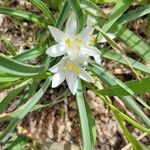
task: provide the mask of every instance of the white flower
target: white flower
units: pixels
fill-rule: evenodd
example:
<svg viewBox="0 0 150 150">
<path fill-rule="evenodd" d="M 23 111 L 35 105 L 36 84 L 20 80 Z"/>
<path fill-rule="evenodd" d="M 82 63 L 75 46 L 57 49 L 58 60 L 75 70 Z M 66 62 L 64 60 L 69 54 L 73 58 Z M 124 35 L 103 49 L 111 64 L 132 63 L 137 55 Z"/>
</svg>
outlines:
<svg viewBox="0 0 150 150">
<path fill-rule="evenodd" d="M 52 86 L 53 88 L 58 86 L 59 85 L 66 79 L 68 85 L 70 90 L 74 96 L 75 92 L 76 94 L 77 89 L 77 85 L 78 77 L 86 81 L 87 82 L 94 82 L 93 78 L 82 68 L 79 64 L 75 63 L 68 59 L 69 58 L 65 56 L 65 57 L 62 58 L 60 62 L 50 69 L 51 72 L 55 73 L 52 80 Z"/>
<path fill-rule="evenodd" d="M 86 26 L 81 32 L 77 34 L 76 32 L 77 28 L 77 24 L 76 20 L 75 15 L 73 12 L 68 19 L 66 25 L 65 32 L 63 32 L 55 27 L 49 26 L 49 29 L 56 42 L 56 44 L 52 46 L 47 49 L 46 54 L 52 57 L 56 57 L 64 55 L 68 55 L 69 59 L 72 61 L 78 61 L 78 58 L 81 62 L 79 63 L 83 63 L 87 61 L 89 57 L 89 56 L 93 56 L 96 62 L 99 63 L 101 62 L 101 59 L 99 54 L 97 48 L 94 47 L 90 42 L 92 38 L 92 34 L 94 29 L 91 25 Z M 81 58 L 83 59 L 80 59 Z"/>
</svg>

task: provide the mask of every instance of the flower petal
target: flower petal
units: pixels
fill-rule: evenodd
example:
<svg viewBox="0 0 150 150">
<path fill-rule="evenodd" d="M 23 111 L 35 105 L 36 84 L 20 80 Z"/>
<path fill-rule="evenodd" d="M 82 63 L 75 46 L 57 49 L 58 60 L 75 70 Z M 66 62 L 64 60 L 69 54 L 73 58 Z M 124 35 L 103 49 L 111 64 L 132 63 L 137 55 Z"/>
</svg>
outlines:
<svg viewBox="0 0 150 150">
<path fill-rule="evenodd" d="M 59 72 L 55 74 L 54 75 L 52 79 L 52 88 L 54 88 L 61 84 L 65 79 L 65 75 L 64 72 L 60 71 L 62 72 Z"/>
<path fill-rule="evenodd" d="M 49 71 L 53 72 L 51 73 L 61 72 L 59 71 L 63 69 L 62 68 L 66 65 L 66 57 L 64 57 L 59 61 L 60 62 L 56 64 L 56 65 L 49 69 Z"/>
<path fill-rule="evenodd" d="M 71 36 L 74 36 L 76 32 L 77 28 L 77 24 L 76 17 L 74 13 L 72 13 L 69 17 L 66 23 L 65 33 L 66 33 Z"/>
<path fill-rule="evenodd" d="M 83 40 L 85 42 L 89 41 L 90 37 L 92 34 L 94 30 L 94 28 L 90 25 L 87 26 L 78 34 L 79 38 Z"/>
<path fill-rule="evenodd" d="M 56 28 L 52 26 L 48 26 L 49 29 L 56 42 L 61 42 L 66 36 L 66 34 L 57 28 Z"/>
<path fill-rule="evenodd" d="M 57 57 L 65 54 L 66 52 L 66 51 L 65 47 L 60 45 L 61 44 L 56 44 L 50 47 L 46 50 L 46 54 L 52 57 Z"/>
<path fill-rule="evenodd" d="M 88 82 L 94 83 L 94 80 L 93 79 L 82 67 L 78 66 L 78 67 L 80 71 L 79 77 L 85 81 Z"/>
<path fill-rule="evenodd" d="M 98 52 L 97 48 L 90 46 L 86 47 L 82 47 L 81 50 L 83 54 L 83 55 L 87 55 L 88 54 L 90 56 L 94 57 L 94 59 L 98 65 L 99 64 L 101 63 L 101 58 L 99 53 Z"/>
<path fill-rule="evenodd" d="M 98 43 L 103 43 L 107 42 L 107 41 L 104 36 L 101 35 L 99 39 L 98 38 Z M 107 35 L 110 39 L 114 40 L 112 39 L 115 39 L 115 35 L 110 33 L 107 33 Z"/>
<path fill-rule="evenodd" d="M 66 80 L 69 88 L 72 94 L 75 95 L 77 91 L 77 85 L 78 79 L 77 81 L 77 76 L 74 75 L 73 72 L 69 71 L 66 73 Z"/>
</svg>

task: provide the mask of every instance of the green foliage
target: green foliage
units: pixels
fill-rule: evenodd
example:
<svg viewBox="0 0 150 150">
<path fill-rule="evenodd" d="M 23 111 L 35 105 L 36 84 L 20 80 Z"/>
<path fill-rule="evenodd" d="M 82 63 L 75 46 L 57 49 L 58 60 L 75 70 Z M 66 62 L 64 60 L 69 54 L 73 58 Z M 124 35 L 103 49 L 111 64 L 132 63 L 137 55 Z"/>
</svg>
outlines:
<svg viewBox="0 0 150 150">
<path fill-rule="evenodd" d="M 126 12 L 134 0 L 125 0 L 121 1 L 117 0 L 68 0 L 50 0 L 52 1 L 44 0 L 30 0 L 35 7 L 43 14 L 39 16 L 30 12 L 7 7 L 0 7 L 0 13 L 14 18 L 20 20 L 27 20 L 38 25 L 39 27 L 38 37 L 36 40 L 36 47 L 33 48 L 19 54 L 11 41 L 8 41 L 3 33 L 0 37 L 0 41 L 6 44 L 7 52 L 5 55 L 0 52 L 0 90 L 8 89 L 8 93 L 4 99 L 0 100 L 0 122 L 9 121 L 9 123 L 5 130 L 0 132 L 0 142 L 8 149 L 19 149 L 25 145 L 28 141 L 26 137 L 23 137 L 15 133 L 16 126 L 20 123 L 27 114 L 38 109 L 51 105 L 52 101 L 44 105 L 40 104 L 37 104 L 40 99 L 45 93 L 51 83 L 52 75 L 48 70 L 51 67 L 55 65 L 58 61 L 57 59 L 46 56 L 45 52 L 49 45 L 53 44 L 47 29 L 48 25 L 52 25 L 62 29 L 66 20 L 71 12 L 75 12 L 78 24 L 78 32 L 81 31 L 86 24 L 86 18 L 90 16 L 91 20 L 95 26 L 94 27 L 99 37 L 104 36 L 111 47 L 111 50 L 107 48 L 99 48 L 99 53 L 103 58 L 114 61 L 126 66 L 138 76 L 143 77 L 140 80 L 128 81 L 124 83 L 103 67 L 95 64 L 91 61 L 87 67 L 88 70 L 93 76 L 98 78 L 99 82 L 102 82 L 105 87 L 104 89 L 100 89 L 96 84 L 92 85 L 87 83 L 83 84 L 81 80 L 78 81 L 78 91 L 76 95 L 76 100 L 78 108 L 78 113 L 80 120 L 80 124 L 83 144 L 82 146 L 84 150 L 93 150 L 96 143 L 96 130 L 94 117 L 86 100 L 85 91 L 86 88 L 92 89 L 110 108 L 128 141 L 130 142 L 135 150 L 144 149 L 147 148 L 137 141 L 128 130 L 124 124 L 124 121 L 126 121 L 143 132 L 150 134 L 150 120 L 143 111 L 143 109 L 150 109 L 150 106 L 143 100 L 139 94 L 143 94 L 150 91 L 150 80 L 149 76 L 150 72 L 150 68 L 143 63 L 128 57 L 124 55 L 124 51 L 120 48 L 116 42 L 112 40 L 107 36 L 107 32 L 113 33 L 116 37 L 116 39 L 126 44 L 128 48 L 146 62 L 150 63 L 150 45 L 132 31 L 126 27 L 126 23 L 137 19 L 150 13 L 150 7 L 145 0 L 138 1 L 142 6 L 132 11 Z M 114 106 L 108 96 L 118 96 L 131 112 L 136 115 L 137 119 L 136 121 L 129 117 Z M 21 95 L 21 104 L 18 105 L 16 110 L 10 113 L 4 113 L 8 106 L 20 93 Z M 112 11 L 108 16 L 103 11 L 97 4 L 105 4 L 108 3 L 112 3 L 115 5 Z M 36 66 L 28 64 L 27 62 L 38 58 L 39 62 Z M 54 17 L 54 12 L 50 8 L 58 12 L 58 18 Z M 65 96 L 66 92 L 65 91 L 61 97 Z M 58 103 L 55 100 L 53 104 Z M 139 118 L 140 122 L 136 122 Z M 39 90 L 39 84 L 41 88 Z"/>
</svg>

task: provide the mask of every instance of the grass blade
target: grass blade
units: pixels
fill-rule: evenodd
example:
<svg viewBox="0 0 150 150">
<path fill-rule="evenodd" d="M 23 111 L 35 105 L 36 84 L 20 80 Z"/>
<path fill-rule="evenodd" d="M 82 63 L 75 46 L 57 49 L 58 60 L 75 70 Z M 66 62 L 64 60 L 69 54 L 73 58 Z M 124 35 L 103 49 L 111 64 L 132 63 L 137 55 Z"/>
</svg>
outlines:
<svg viewBox="0 0 150 150">
<path fill-rule="evenodd" d="M 81 7 L 80 9 L 79 1 L 77 0 L 68 0 L 70 3 L 72 7 L 74 12 L 75 12 L 76 16 L 77 23 L 78 25 L 77 32 L 80 32 L 83 28 L 85 24 L 85 17 L 83 13 Z"/>
<path fill-rule="evenodd" d="M 82 86 L 80 79 L 78 81 L 78 90 L 76 95 L 76 99 L 78 108 L 78 110 L 80 121 L 81 130 L 82 134 L 83 146 L 83 150 L 91 150 L 92 148 L 92 143 L 91 139 L 90 130 L 88 116 L 86 108 L 85 100 L 84 98 Z"/>
<path fill-rule="evenodd" d="M 7 56 L 1 55 L 0 56 L 0 70 L 4 72 L 19 76 L 28 76 L 37 75 L 43 73 L 45 71 L 45 67 L 44 65 L 42 66 L 38 66 L 28 65 L 14 60 L 6 57 Z"/>
<path fill-rule="evenodd" d="M 133 1 L 134 0 L 127 0 L 129 1 L 125 0 L 120 0 L 122 1 L 118 1 L 118 3 L 117 3 L 112 11 L 111 15 L 109 16 L 108 21 L 106 21 L 102 28 L 103 31 L 106 32 L 110 29 L 113 24 L 117 21 L 130 5 Z"/>
<path fill-rule="evenodd" d="M 42 18 L 35 15 L 31 13 L 24 11 L 11 8 L 1 7 L 0 8 L 0 14 L 3 14 L 19 18 L 28 20 L 32 22 L 36 23 L 42 26 L 47 26 L 47 22 L 43 19 Z"/>
<path fill-rule="evenodd" d="M 46 3 L 44 3 L 40 0 L 30 0 L 32 3 L 33 4 L 43 12 L 46 17 L 47 15 L 48 20 L 51 21 L 52 25 L 53 24 L 55 23 L 55 19 L 53 15 L 49 9 L 45 4 Z"/>
<path fill-rule="evenodd" d="M 100 49 L 100 50 L 102 57 L 103 57 L 107 59 L 113 60 L 125 65 L 128 66 L 127 62 L 125 61 L 123 56 L 120 54 L 116 52 L 112 51 L 111 51 L 108 49 Z M 129 58 L 127 58 L 129 62 L 132 66 L 133 68 L 140 71 L 144 73 L 150 74 L 150 68 L 147 66 L 135 60 L 128 57 Z"/>
<path fill-rule="evenodd" d="M 141 81 L 137 80 L 134 80 L 125 82 L 125 84 L 137 94 L 142 94 L 146 92 L 150 92 L 150 78 L 143 78 L 145 79 L 141 79 Z M 117 86 L 112 86 L 108 88 L 102 89 L 104 90 L 100 90 L 100 92 L 102 95 L 113 96 L 124 96 L 129 95 L 129 93 L 122 89 L 120 86 L 116 85 Z"/>
<path fill-rule="evenodd" d="M 27 80 L 20 84 L 16 86 L 13 90 L 9 92 L 7 96 L 1 101 L 0 102 L 0 113 L 1 113 L 7 108 L 8 104 L 10 104 L 11 101 L 24 89 L 26 85 L 30 83 L 32 79 L 28 79 L 30 80 Z"/>
<path fill-rule="evenodd" d="M 109 73 L 108 72 L 108 71 L 101 67 L 95 64 L 90 64 L 89 69 L 92 72 L 96 75 L 109 86 L 111 85 L 115 85 L 119 83 L 119 87 L 120 85 L 125 91 L 126 89 L 126 87 L 122 87 L 122 85 L 125 85 L 118 79 L 116 79 L 116 77 Z M 138 116 L 139 116 L 148 127 L 150 127 L 150 120 L 143 112 L 137 104 L 132 98 L 128 96 L 123 96 L 125 97 L 121 97 L 121 101 L 122 99 L 123 101 L 127 106 L 128 107 Z M 142 104 L 143 102 L 142 100 L 138 98 L 138 101 L 139 99 Z M 129 89 L 128 86 L 127 89 Z M 137 100 L 137 95 L 136 98 Z M 133 96 L 135 96 L 134 94 Z"/>
<path fill-rule="evenodd" d="M 7 127 L 0 135 L 0 143 L 5 143 L 5 142 L 9 137 L 10 135 L 14 130 L 19 122 L 30 112 L 35 105 L 40 99 L 44 94 L 49 86 L 51 82 L 51 77 L 48 77 L 44 84 L 43 85 L 35 95 L 27 101 L 25 105 L 22 106 L 24 107 L 20 107 L 20 111 L 21 110 L 19 114 L 14 118 L 11 121 Z"/>
</svg>

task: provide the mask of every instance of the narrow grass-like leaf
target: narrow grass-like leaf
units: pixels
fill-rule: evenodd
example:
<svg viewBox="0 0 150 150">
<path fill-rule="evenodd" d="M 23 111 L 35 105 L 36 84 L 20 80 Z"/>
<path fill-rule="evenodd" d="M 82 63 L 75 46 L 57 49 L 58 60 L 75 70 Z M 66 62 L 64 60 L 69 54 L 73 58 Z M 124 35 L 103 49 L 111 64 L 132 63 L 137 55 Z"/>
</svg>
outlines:
<svg viewBox="0 0 150 150">
<path fill-rule="evenodd" d="M 28 76 L 37 75 L 43 73 L 45 71 L 45 67 L 44 65 L 42 66 L 37 66 L 29 65 L 16 61 L 12 59 L 10 59 L 3 55 L 0 55 L 0 70 L 4 72 L 20 76 Z"/>
<path fill-rule="evenodd" d="M 96 144 L 96 128 L 94 115 L 93 115 L 91 110 L 87 101 L 85 100 L 86 107 L 89 124 L 90 134 L 93 150 L 94 148 L 94 147 Z"/>
<path fill-rule="evenodd" d="M 20 77 L 10 74 L 5 73 L 0 71 L 0 86 L 1 84 L 1 83 L 5 83 L 15 81 L 19 79 Z"/>
<path fill-rule="evenodd" d="M 133 136 L 128 130 L 125 126 L 121 117 L 118 113 L 119 112 L 117 112 L 113 110 L 112 111 L 113 113 L 118 122 L 122 129 L 124 134 L 128 140 L 132 145 L 135 150 L 143 150 L 140 144 Z"/>
<path fill-rule="evenodd" d="M 52 25 L 53 24 L 55 23 L 55 19 L 53 15 L 47 6 L 40 0 L 30 0 L 33 4 L 43 12 L 46 17 L 47 15 L 48 20 L 51 21 Z"/>
<path fill-rule="evenodd" d="M 34 59 L 39 56 L 40 56 L 45 52 L 46 48 L 45 46 L 39 46 L 41 47 L 36 47 L 32 49 L 26 51 L 18 55 L 13 57 L 14 60 L 22 62 L 29 60 Z"/>
<path fill-rule="evenodd" d="M 80 121 L 81 130 L 82 134 L 83 146 L 83 150 L 91 150 L 92 148 L 92 143 L 90 135 L 90 130 L 88 118 L 88 114 L 87 113 L 85 101 L 83 93 L 82 85 L 80 79 L 78 81 L 78 90 L 76 95 L 76 99 L 78 108 L 78 110 Z"/>
<path fill-rule="evenodd" d="M 141 56 L 141 58 L 148 62 L 150 62 L 150 47 L 147 43 L 143 42 L 143 40 L 136 35 L 126 27 L 122 25 L 118 24 L 120 25 L 116 25 L 116 23 L 111 29 L 110 31 L 115 34 L 116 34 L 116 36 L 131 48 L 131 50 L 140 56 Z"/>
<path fill-rule="evenodd" d="M 27 101 L 25 105 L 22 106 L 24 107 L 20 107 L 21 110 L 19 114 L 13 119 L 11 121 L 7 127 L 0 135 L 0 143 L 5 143 L 5 142 L 9 137 L 11 135 L 9 134 L 13 132 L 19 122 L 30 112 L 35 105 L 40 99 L 44 94 L 49 86 L 51 82 L 51 77 L 48 77 L 44 84 L 43 85 L 35 95 Z"/>
<path fill-rule="evenodd" d="M 101 101 L 102 99 L 103 101 L 106 105 L 107 105 L 113 110 L 117 111 L 120 116 L 129 123 L 143 132 L 145 132 L 149 134 L 150 134 L 150 129 L 145 127 L 142 125 L 138 123 L 136 122 L 138 121 L 135 121 L 126 115 L 122 112 L 116 107 L 111 103 L 111 101 L 99 93 L 96 88 L 90 85 L 89 87 L 88 85 L 89 88 L 95 92 L 95 94 L 99 96 Z"/>
<path fill-rule="evenodd" d="M 109 74 L 107 70 L 95 64 L 90 64 L 89 69 L 103 81 L 108 85 L 110 86 L 111 85 L 115 85 L 119 84 L 119 87 L 120 85 L 124 90 L 126 90 L 130 88 L 126 87 L 128 88 L 124 87 L 122 87 L 122 85 L 125 86 L 124 85 L 121 81 L 111 74 L 110 73 Z M 121 96 L 121 100 L 123 100 L 123 101 L 127 106 L 128 107 L 138 116 L 139 116 L 148 127 L 150 127 L 150 120 L 143 112 L 134 100 L 135 99 L 130 98 L 132 97 L 127 96 L 123 96 L 122 98 Z M 144 103 L 142 102 L 144 101 L 141 101 L 142 100 L 138 98 L 140 101 L 140 102 Z M 137 96 L 135 97 L 137 98 Z M 131 89 L 130 90 L 131 92 Z"/>
<path fill-rule="evenodd" d="M 103 58 L 104 56 L 104 58 L 116 61 L 125 65 L 128 66 L 127 62 L 126 62 L 121 54 L 113 51 L 111 51 L 107 49 L 100 49 L 100 51 Z M 144 73 L 150 74 L 150 67 L 147 66 L 135 60 L 128 57 L 129 58 L 127 58 L 129 62 L 132 66 L 133 68 L 140 71 Z"/>
<path fill-rule="evenodd" d="M 9 92 L 7 96 L 2 100 L 0 102 L 0 113 L 1 113 L 7 108 L 8 104 L 10 104 L 11 101 L 22 91 L 27 84 L 31 82 L 32 79 L 28 79 L 30 80 L 27 80 L 20 84 L 16 86 L 13 90 Z"/>
<path fill-rule="evenodd" d="M 117 21 L 130 5 L 133 1 L 134 0 L 127 0 L 129 1 L 125 0 L 120 0 L 122 1 L 118 1 L 118 3 L 117 3 L 112 11 L 110 16 L 109 17 L 108 21 L 106 21 L 102 28 L 103 31 L 106 32 L 110 29 L 113 24 Z"/>
<path fill-rule="evenodd" d="M 36 23 L 42 26 L 47 26 L 47 24 L 46 20 L 45 20 L 40 17 L 33 14 L 29 12 L 24 11 L 11 8 L 1 7 L 0 8 L 0 14 L 3 14 L 19 18 L 28 20 L 32 22 Z"/>
<path fill-rule="evenodd" d="M 71 8 L 71 6 L 69 2 L 67 1 L 66 0 L 65 4 L 64 4 L 58 19 L 55 25 L 57 27 L 60 29 L 61 29 L 64 23 L 68 17 L 69 16 L 69 12 Z"/>
<path fill-rule="evenodd" d="M 83 13 L 81 7 L 80 9 L 79 0 L 68 0 L 70 3 L 72 7 L 74 12 L 75 12 L 78 26 L 77 31 L 78 32 L 80 32 L 83 28 L 85 24 L 85 17 Z"/>
<path fill-rule="evenodd" d="M 133 89 L 131 90 L 135 92 L 134 93 L 138 94 L 142 94 L 146 92 L 150 92 L 150 85 L 149 87 L 150 83 L 150 78 L 143 78 L 145 79 L 141 79 L 141 81 L 137 80 L 134 80 L 125 82 L 126 85 L 131 89 Z M 113 86 L 102 90 L 99 92 L 104 95 L 113 96 L 124 96 L 129 95 L 129 93 L 122 89 L 120 86 L 116 85 L 117 86 Z"/>
<path fill-rule="evenodd" d="M 8 40 L 7 39 L 5 36 L 2 36 L 3 41 L 6 45 L 6 47 L 11 55 L 14 56 L 16 56 L 17 55 L 17 51 L 13 44 Z"/>
<path fill-rule="evenodd" d="M 137 93 L 133 93 L 135 92 L 131 90 L 133 89 L 131 89 L 121 81 L 113 75 L 109 73 L 107 72 L 109 71 L 107 71 L 103 68 L 99 66 L 93 64 L 93 66 L 98 68 L 100 72 L 101 69 L 101 72 L 102 76 L 105 71 L 105 73 L 108 77 L 109 78 L 113 79 L 115 81 L 116 85 L 120 86 L 120 88 L 123 88 L 121 89 L 125 91 L 129 94 L 127 95 L 132 95 L 135 99 L 136 97 L 136 100 L 148 109 L 150 110 L 150 106 L 149 106 L 144 102 L 146 101 L 144 101 L 139 97 L 135 94 Z"/>
<path fill-rule="evenodd" d="M 126 14 L 122 15 L 118 20 L 117 22 L 120 24 L 122 24 L 132 21 L 141 17 L 145 15 L 150 13 L 150 5 L 146 5 L 148 6 L 145 6 L 139 9 L 131 11 Z"/>
<path fill-rule="evenodd" d="M 114 41 L 104 32 L 99 28 L 99 29 L 101 33 L 105 38 L 109 44 L 110 44 L 112 48 L 116 50 L 118 53 L 122 54 L 122 55 L 124 59 L 128 65 L 129 67 L 133 72 L 140 81 L 140 79 L 138 75 L 128 60 L 128 57 L 127 57 L 125 52 L 124 51 L 121 46 L 120 46 Z"/>
<path fill-rule="evenodd" d="M 102 17 L 103 18 L 107 18 L 107 16 L 102 9 L 90 1 L 88 0 L 80 0 L 81 2 L 80 1 L 81 8 L 95 16 Z"/>
</svg>

